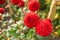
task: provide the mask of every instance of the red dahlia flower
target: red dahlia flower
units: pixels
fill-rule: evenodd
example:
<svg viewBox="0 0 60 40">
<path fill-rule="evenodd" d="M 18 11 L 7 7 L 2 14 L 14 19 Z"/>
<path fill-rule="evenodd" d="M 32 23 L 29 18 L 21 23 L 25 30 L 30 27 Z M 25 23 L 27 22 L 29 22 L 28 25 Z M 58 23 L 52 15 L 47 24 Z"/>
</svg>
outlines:
<svg viewBox="0 0 60 40">
<path fill-rule="evenodd" d="M 0 8 L 0 13 L 3 14 L 4 14 L 5 10 L 4 8 Z"/>
<path fill-rule="evenodd" d="M 41 21 L 37 24 L 35 29 L 37 34 L 41 36 L 47 36 L 51 34 L 52 32 L 52 23 L 48 21 L 44 21 L 46 20 L 42 21 Z"/>
<path fill-rule="evenodd" d="M 40 5 L 39 2 L 35 1 L 32 1 L 28 3 L 28 8 L 29 10 L 34 12 L 38 10 Z"/>
<path fill-rule="evenodd" d="M 24 23 L 28 28 L 32 28 L 38 23 L 39 19 L 38 15 L 36 13 L 32 12 L 28 12 L 25 16 L 24 19 Z"/>
<path fill-rule="evenodd" d="M 20 0 L 11 0 L 11 3 L 16 5 L 20 3 L 22 1 Z"/>
<path fill-rule="evenodd" d="M 0 0 L 0 4 L 4 4 L 6 0 Z"/>
<path fill-rule="evenodd" d="M 25 5 L 24 1 L 21 1 L 18 5 L 18 7 L 24 7 L 24 3 Z"/>
</svg>

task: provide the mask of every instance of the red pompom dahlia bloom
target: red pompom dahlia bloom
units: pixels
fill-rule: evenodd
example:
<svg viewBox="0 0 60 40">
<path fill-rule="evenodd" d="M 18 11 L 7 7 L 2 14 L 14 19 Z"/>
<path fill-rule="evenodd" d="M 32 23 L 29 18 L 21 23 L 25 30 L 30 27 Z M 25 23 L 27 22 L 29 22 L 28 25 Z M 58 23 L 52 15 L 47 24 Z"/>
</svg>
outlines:
<svg viewBox="0 0 60 40">
<path fill-rule="evenodd" d="M 37 34 L 41 36 L 47 36 L 51 34 L 52 32 L 52 23 L 48 21 L 44 20 L 45 21 L 41 21 L 37 24 L 35 29 Z"/>
<path fill-rule="evenodd" d="M 10 0 L 12 4 L 18 5 L 21 1 L 22 0 Z"/>
<path fill-rule="evenodd" d="M 0 13 L 3 14 L 4 14 L 5 10 L 4 8 L 0 8 Z"/>
<path fill-rule="evenodd" d="M 36 13 L 32 12 L 28 12 L 25 16 L 24 19 L 24 23 L 29 29 L 32 28 L 38 23 L 39 19 L 38 15 Z"/>
<path fill-rule="evenodd" d="M 4 4 L 6 0 L 0 0 L 0 4 Z"/>
<path fill-rule="evenodd" d="M 29 10 L 34 12 L 38 10 L 40 6 L 39 2 L 35 1 L 32 1 L 28 3 L 28 8 Z"/>
</svg>

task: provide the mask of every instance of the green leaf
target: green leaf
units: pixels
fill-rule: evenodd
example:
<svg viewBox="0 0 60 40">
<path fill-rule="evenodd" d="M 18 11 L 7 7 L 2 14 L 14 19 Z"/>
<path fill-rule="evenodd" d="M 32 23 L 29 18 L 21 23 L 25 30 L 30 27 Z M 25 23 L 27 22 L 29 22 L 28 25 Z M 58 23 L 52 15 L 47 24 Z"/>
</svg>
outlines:
<svg viewBox="0 0 60 40">
<path fill-rule="evenodd" d="M 31 38 L 34 34 L 34 29 L 30 29 L 28 33 L 28 37 L 30 37 Z"/>
</svg>

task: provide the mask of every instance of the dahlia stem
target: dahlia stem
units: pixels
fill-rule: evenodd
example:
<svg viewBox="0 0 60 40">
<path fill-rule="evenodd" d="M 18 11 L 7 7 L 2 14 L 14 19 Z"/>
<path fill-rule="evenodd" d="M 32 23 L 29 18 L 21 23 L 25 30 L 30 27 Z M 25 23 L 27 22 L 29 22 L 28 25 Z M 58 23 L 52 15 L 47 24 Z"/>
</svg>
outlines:
<svg viewBox="0 0 60 40">
<path fill-rule="evenodd" d="M 11 9 L 11 4 L 10 2 L 10 7 L 9 8 L 10 14 L 13 14 L 14 13 L 12 7 Z"/>
<path fill-rule="evenodd" d="M 11 9 L 11 5 L 10 0 L 7 1 L 7 2 L 9 6 L 8 9 L 9 7 L 10 14 L 13 14 L 14 12 L 12 8 Z"/>
<path fill-rule="evenodd" d="M 49 17 L 52 21 L 54 17 L 56 12 L 57 4 L 56 5 L 57 1 L 56 0 L 52 0 L 51 7 L 50 5 L 50 10 L 48 14 L 48 19 Z"/>
</svg>

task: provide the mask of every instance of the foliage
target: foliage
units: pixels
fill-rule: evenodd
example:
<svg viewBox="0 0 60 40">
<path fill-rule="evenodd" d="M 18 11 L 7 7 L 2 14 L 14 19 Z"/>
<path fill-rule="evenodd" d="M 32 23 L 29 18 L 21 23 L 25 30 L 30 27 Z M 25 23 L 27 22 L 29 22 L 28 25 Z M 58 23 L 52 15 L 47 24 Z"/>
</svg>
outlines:
<svg viewBox="0 0 60 40">
<path fill-rule="evenodd" d="M 46 37 L 43 37 L 38 35 L 35 33 L 35 30 L 34 30 L 35 28 L 29 29 L 24 25 L 23 19 L 25 15 L 24 12 L 23 12 L 21 7 L 18 7 L 16 5 L 11 5 L 11 8 L 14 10 L 14 13 L 13 14 L 10 14 L 9 9 L 8 8 L 5 8 L 7 4 L 7 2 L 5 4 L 2 5 L 0 5 L 0 7 L 2 7 L 5 8 L 6 11 L 6 14 L 4 14 L 2 15 L 2 19 L 0 20 L 0 40 L 57 40 L 60 39 L 59 37 L 60 37 L 60 6 L 58 6 L 56 11 L 56 15 L 53 21 L 53 31 L 52 34 Z M 42 4 L 40 6 L 42 7 L 37 11 L 37 13 L 41 17 L 41 19 L 44 19 L 47 18 L 48 13 L 50 8 L 50 5 L 51 5 L 51 0 L 39 0 L 40 3 Z M 28 12 L 27 5 L 28 2 L 27 2 L 28 0 L 25 0 L 25 5 L 23 9 L 24 11 Z M 59 3 L 60 3 L 60 0 Z M 8 1 L 8 0 L 7 0 Z M 60 4 L 59 5 L 60 5 Z"/>
</svg>

